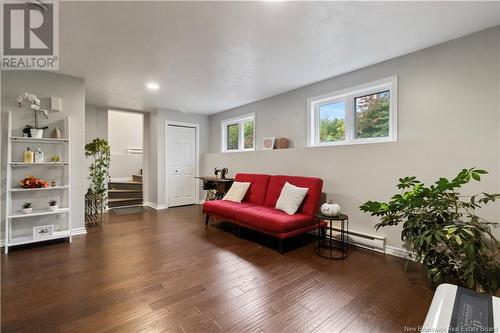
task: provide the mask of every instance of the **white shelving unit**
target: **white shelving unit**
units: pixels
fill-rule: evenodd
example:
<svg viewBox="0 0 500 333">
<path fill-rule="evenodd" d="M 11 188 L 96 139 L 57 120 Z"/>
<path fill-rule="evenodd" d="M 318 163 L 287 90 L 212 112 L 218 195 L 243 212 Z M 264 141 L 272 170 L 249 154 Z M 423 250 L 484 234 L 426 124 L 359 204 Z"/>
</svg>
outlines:
<svg viewBox="0 0 500 333">
<path fill-rule="evenodd" d="M 66 238 L 72 241 L 71 210 L 70 162 L 69 118 L 61 119 L 58 124 L 62 129 L 65 137 L 60 139 L 50 138 L 35 139 L 17 136 L 12 133 L 21 134 L 21 129 L 13 129 L 12 112 L 9 112 L 8 121 L 9 138 L 7 143 L 6 202 L 6 215 L 4 247 L 6 253 L 8 253 L 9 247 L 57 239 Z M 51 154 L 62 155 L 60 162 L 24 163 L 21 156 L 28 146 L 34 151 L 41 146 L 45 154 L 45 160 L 50 159 Z M 30 175 L 37 177 L 49 182 L 55 178 L 57 185 L 52 187 L 31 189 L 20 188 L 18 184 L 19 180 Z M 54 227 L 52 233 L 35 237 L 34 227 L 48 226 Z M 34 206 L 33 212 L 27 214 L 22 212 L 21 206 L 24 201 L 32 202 Z M 49 199 L 57 199 L 59 208 L 53 212 L 47 208 Z"/>
</svg>

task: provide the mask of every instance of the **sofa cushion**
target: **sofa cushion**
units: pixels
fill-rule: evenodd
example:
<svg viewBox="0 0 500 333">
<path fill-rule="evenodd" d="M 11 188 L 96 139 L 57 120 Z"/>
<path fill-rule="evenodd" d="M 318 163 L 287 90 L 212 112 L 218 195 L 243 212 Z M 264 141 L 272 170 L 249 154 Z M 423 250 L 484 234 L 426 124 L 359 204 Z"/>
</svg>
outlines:
<svg viewBox="0 0 500 333">
<path fill-rule="evenodd" d="M 290 215 L 292 215 L 296 213 L 303 201 L 306 195 L 310 188 L 304 188 L 298 187 L 286 182 L 282 189 L 282 190 L 276 204 L 275 208 L 284 212 Z"/>
<path fill-rule="evenodd" d="M 309 216 L 304 214 L 287 215 L 289 214 L 270 207 L 258 206 L 251 207 L 236 210 L 235 215 L 236 220 L 245 224 L 251 228 L 268 230 L 274 233 L 283 233 L 309 226 L 317 222 Z"/>
<path fill-rule="evenodd" d="M 310 188 L 297 212 L 305 214 L 313 217 L 319 207 L 323 182 L 320 178 L 295 176 L 273 175 L 270 180 L 266 196 L 265 205 L 267 207 L 275 207 L 284 185 L 287 182 L 298 187 L 305 187 Z"/>
<path fill-rule="evenodd" d="M 231 219 L 235 219 L 235 215 L 237 210 L 241 209 L 256 206 L 251 203 L 239 203 L 230 201 L 218 200 L 214 200 L 212 201 L 206 201 L 203 205 L 203 213 L 210 215 L 216 215 L 221 217 L 225 217 Z"/>
<path fill-rule="evenodd" d="M 226 193 L 222 199 L 222 200 L 236 202 L 241 202 L 249 188 L 251 184 L 250 182 L 240 182 L 234 181 L 227 193 Z"/>
<path fill-rule="evenodd" d="M 242 202 L 247 202 L 252 203 L 258 205 L 264 205 L 266 195 L 266 191 L 269 183 L 270 175 L 260 174 L 253 174 L 239 173 L 235 175 L 235 181 L 240 182 L 250 182 L 251 184 Z"/>
</svg>

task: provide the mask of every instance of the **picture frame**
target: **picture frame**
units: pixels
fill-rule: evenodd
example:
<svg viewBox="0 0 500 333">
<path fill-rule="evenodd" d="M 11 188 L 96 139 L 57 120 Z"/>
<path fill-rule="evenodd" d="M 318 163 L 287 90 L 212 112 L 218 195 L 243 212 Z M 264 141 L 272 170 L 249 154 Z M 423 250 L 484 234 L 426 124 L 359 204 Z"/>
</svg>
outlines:
<svg viewBox="0 0 500 333">
<path fill-rule="evenodd" d="M 275 137 L 267 137 L 263 139 L 262 150 L 272 150 L 274 149 Z"/>
</svg>

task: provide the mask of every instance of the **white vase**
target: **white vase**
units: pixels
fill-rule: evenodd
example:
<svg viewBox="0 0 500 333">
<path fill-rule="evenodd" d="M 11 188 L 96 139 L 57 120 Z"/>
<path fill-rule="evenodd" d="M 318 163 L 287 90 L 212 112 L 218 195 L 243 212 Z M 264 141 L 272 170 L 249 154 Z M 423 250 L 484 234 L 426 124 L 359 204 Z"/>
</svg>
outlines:
<svg viewBox="0 0 500 333">
<path fill-rule="evenodd" d="M 43 137 L 43 131 L 45 130 L 41 129 L 37 129 L 34 128 L 30 129 L 31 137 L 34 138 L 39 139 Z"/>
<path fill-rule="evenodd" d="M 49 206 L 49 210 L 52 211 L 56 211 L 58 208 L 58 206 L 56 205 L 54 206 Z"/>
<path fill-rule="evenodd" d="M 28 214 L 32 213 L 33 208 L 31 207 L 29 208 L 23 208 L 22 210 L 24 214 Z"/>
</svg>

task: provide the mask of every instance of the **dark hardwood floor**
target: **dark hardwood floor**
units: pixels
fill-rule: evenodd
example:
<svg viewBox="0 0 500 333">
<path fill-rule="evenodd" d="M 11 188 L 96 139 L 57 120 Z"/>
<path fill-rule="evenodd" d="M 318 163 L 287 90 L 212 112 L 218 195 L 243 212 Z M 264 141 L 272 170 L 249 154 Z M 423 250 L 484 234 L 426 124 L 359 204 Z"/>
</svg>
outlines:
<svg viewBox="0 0 500 333">
<path fill-rule="evenodd" d="M 259 236 L 245 231 L 240 238 L 212 225 L 205 229 L 199 205 L 120 216 L 110 214 L 102 227 L 91 229 L 86 236 L 75 237 L 72 244 L 54 243 L 43 246 L 19 249 L 2 256 L 1 311 L 2 332 L 258 332 L 402 332 L 405 326 L 417 327 L 423 323 L 432 295 L 420 266 L 413 264 L 404 272 L 404 260 L 352 247 L 346 260 L 333 261 L 317 257 L 307 237 L 294 241 L 283 256 L 267 245 L 273 243 L 264 237 L 261 245 L 246 239 Z M 298 248 L 300 242 L 308 243 Z"/>
</svg>

